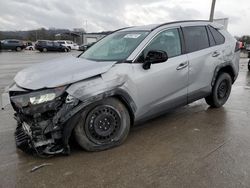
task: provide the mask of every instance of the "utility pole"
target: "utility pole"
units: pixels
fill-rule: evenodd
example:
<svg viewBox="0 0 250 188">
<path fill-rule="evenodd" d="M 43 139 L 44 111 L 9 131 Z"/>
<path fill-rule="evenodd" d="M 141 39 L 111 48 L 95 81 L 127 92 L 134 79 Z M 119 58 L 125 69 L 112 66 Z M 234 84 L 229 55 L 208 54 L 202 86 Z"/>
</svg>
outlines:
<svg viewBox="0 0 250 188">
<path fill-rule="evenodd" d="M 216 0 L 212 0 L 212 3 L 211 8 L 209 21 L 212 22 L 214 19 L 214 12 L 215 8 Z"/>
</svg>

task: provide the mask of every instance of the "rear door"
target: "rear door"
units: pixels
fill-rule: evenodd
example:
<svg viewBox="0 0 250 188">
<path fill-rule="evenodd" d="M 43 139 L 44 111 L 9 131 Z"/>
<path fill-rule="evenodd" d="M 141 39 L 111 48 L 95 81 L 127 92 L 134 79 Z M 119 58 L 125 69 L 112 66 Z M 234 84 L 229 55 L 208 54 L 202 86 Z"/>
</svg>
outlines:
<svg viewBox="0 0 250 188">
<path fill-rule="evenodd" d="M 54 42 L 50 41 L 47 42 L 47 47 L 48 51 L 56 51 L 56 48 L 54 46 Z"/>
<path fill-rule="evenodd" d="M 211 83 L 215 68 L 216 62 L 220 55 L 220 53 L 216 51 L 216 48 L 209 46 L 215 46 L 210 39 L 208 30 L 206 26 L 190 26 L 182 28 L 184 36 L 189 64 L 188 92 L 188 103 L 193 101 L 204 97 L 208 95 L 211 91 Z"/>
</svg>

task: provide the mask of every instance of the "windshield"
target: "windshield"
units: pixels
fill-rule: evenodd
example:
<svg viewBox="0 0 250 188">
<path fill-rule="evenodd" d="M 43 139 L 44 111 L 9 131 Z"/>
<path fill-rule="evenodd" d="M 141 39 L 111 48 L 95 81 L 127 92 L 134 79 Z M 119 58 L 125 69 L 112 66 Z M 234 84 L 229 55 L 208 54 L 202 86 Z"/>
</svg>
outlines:
<svg viewBox="0 0 250 188">
<path fill-rule="evenodd" d="M 150 32 L 144 31 L 129 31 L 124 32 L 118 32 L 111 34 L 95 44 L 84 53 L 80 56 L 82 58 L 99 61 L 114 61 L 125 60 L 142 41 L 147 35 Z"/>
</svg>

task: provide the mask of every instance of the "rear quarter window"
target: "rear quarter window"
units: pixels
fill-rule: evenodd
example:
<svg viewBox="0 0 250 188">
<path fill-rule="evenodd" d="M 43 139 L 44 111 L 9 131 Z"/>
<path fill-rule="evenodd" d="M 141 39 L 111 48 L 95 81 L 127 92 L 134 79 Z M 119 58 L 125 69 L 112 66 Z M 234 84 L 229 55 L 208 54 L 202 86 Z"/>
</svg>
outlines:
<svg viewBox="0 0 250 188">
<path fill-rule="evenodd" d="M 188 27 L 184 27 L 183 30 L 186 47 L 187 54 L 188 53 L 189 53 L 201 50 L 209 47 L 209 41 L 206 28 L 205 26 L 190 26 Z"/>
<path fill-rule="evenodd" d="M 211 32 L 207 26 L 207 30 L 209 39 L 210 46 L 215 46 L 216 44 L 215 40 Z"/>
<path fill-rule="evenodd" d="M 209 29 L 212 34 L 212 35 L 214 38 L 216 45 L 220 45 L 224 43 L 225 41 L 225 39 L 223 35 L 216 29 L 211 26 L 208 26 Z"/>
</svg>

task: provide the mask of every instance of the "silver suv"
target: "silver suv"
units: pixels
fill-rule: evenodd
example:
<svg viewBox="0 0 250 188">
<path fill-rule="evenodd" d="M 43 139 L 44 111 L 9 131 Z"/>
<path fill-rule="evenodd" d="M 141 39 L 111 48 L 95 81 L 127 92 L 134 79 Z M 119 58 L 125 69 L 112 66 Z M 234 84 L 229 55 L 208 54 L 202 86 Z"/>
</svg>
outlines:
<svg viewBox="0 0 250 188">
<path fill-rule="evenodd" d="M 89 151 L 96 151 L 108 149 L 123 143 L 127 136 L 131 126 L 138 123 L 159 115 L 169 110 L 203 98 L 212 107 L 218 108 L 225 104 L 229 97 L 232 85 L 238 76 L 239 66 L 239 50 L 235 39 L 220 25 L 204 21 L 186 21 L 182 22 L 175 22 L 158 25 L 152 25 L 137 27 L 132 27 L 119 30 L 107 36 L 95 44 L 79 57 L 70 57 L 32 66 L 19 72 L 15 78 L 15 84 L 9 88 L 9 94 L 12 106 L 16 112 L 17 128 L 15 133 L 17 146 L 24 151 L 41 155 L 63 153 L 70 154 L 69 139 L 73 132 L 77 141 L 82 148 Z"/>
</svg>

